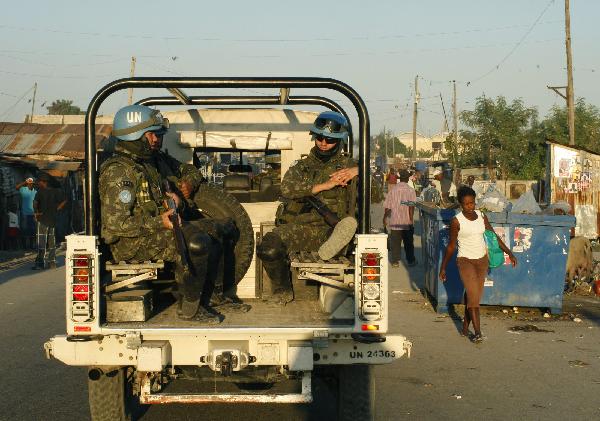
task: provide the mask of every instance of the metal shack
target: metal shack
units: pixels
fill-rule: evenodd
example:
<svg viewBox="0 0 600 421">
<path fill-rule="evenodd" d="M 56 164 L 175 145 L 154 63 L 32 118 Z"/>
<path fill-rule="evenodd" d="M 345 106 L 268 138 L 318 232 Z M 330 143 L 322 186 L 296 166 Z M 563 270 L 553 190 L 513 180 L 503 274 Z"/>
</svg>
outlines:
<svg viewBox="0 0 600 421">
<path fill-rule="evenodd" d="M 575 146 L 568 146 L 552 142 L 547 142 L 548 148 L 546 180 L 546 202 L 551 203 L 558 201 L 565 201 L 569 203 L 576 219 L 575 235 L 590 238 L 597 238 L 600 234 L 600 154 Z"/>
</svg>

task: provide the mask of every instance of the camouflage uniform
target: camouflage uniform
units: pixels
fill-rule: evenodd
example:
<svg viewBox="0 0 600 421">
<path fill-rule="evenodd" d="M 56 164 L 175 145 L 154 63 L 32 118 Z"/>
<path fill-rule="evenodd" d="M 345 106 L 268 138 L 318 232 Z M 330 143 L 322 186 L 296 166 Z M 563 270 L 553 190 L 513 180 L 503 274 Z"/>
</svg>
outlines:
<svg viewBox="0 0 600 421">
<path fill-rule="evenodd" d="M 103 239 L 109 246 L 115 260 L 124 261 L 162 260 L 175 263 L 175 278 L 180 287 L 180 296 L 188 302 L 202 301 L 202 305 L 207 308 L 216 287 L 222 289 L 222 279 L 218 277 L 223 255 L 224 239 L 232 234 L 235 228 L 232 223 L 206 219 L 183 221 L 182 230 L 188 246 L 188 255 L 191 267 L 187 271 L 177 250 L 173 231 L 164 227 L 161 215 L 165 210 L 163 204 L 162 180 L 167 179 L 173 182 L 187 181 L 195 192 L 202 181 L 201 176 L 195 167 L 182 163 L 162 152 L 150 151 L 146 141 L 128 141 L 117 143 L 112 157 L 101 165 L 99 187 L 102 217 L 101 234 Z M 183 206 L 187 210 L 192 207 Z"/>
<path fill-rule="evenodd" d="M 356 166 L 352 159 L 342 154 L 341 148 L 327 160 L 323 160 L 318 157 L 314 147 L 309 156 L 290 168 L 283 178 L 281 189 L 284 203 L 277 214 L 276 226 L 273 231 L 266 234 L 257 248 L 257 256 L 261 259 L 271 281 L 273 292 L 273 300 L 282 304 L 291 301 L 293 297 L 290 280 L 288 253 L 292 251 L 316 251 L 328 238 L 333 230 L 316 210 L 307 204 L 301 199 L 312 195 L 312 188 L 329 180 L 331 174 L 339 170 Z M 354 216 L 355 211 L 356 189 L 353 181 L 348 187 L 338 186 L 314 195 L 341 219 L 349 215 Z"/>
<path fill-rule="evenodd" d="M 163 203 L 164 197 L 161 185 L 163 178 L 188 181 L 195 191 L 202 180 L 196 168 L 191 165 L 183 164 L 162 152 L 151 152 L 144 142 L 118 142 L 113 156 L 101 165 L 99 187 L 102 219 L 101 236 L 110 249 L 116 261 L 128 261 L 161 260 L 173 262 L 178 258 L 173 232 L 163 226 L 161 215 L 164 210 Z"/>
<path fill-rule="evenodd" d="M 277 227 L 272 231 L 280 236 L 289 251 L 316 251 L 319 247 L 331 234 L 332 228 L 327 224 L 319 213 L 300 199 L 312 195 L 311 189 L 317 184 L 324 183 L 330 179 L 330 175 L 338 170 L 357 166 L 353 160 L 339 151 L 326 162 L 321 161 L 315 154 L 313 149 L 308 157 L 300 161 L 288 170 L 282 182 L 281 193 L 285 201 L 282 211 L 278 214 Z M 314 195 L 320 200 L 341 219 L 349 215 L 354 216 L 355 210 L 355 189 L 351 183 L 348 187 L 338 186 Z"/>
</svg>

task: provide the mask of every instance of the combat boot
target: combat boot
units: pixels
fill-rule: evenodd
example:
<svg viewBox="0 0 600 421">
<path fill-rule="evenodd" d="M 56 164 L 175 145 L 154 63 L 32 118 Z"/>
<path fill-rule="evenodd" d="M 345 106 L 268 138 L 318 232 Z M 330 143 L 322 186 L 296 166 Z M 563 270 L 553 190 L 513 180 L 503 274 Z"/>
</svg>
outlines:
<svg viewBox="0 0 600 421">
<path fill-rule="evenodd" d="M 328 239 L 322 244 L 318 251 L 319 257 L 323 260 L 328 260 L 332 258 L 342 250 L 353 238 L 358 224 L 356 219 L 350 216 L 344 218 L 336 224 L 332 233 Z"/>
<path fill-rule="evenodd" d="M 288 256 L 286 246 L 278 235 L 272 232 L 270 232 L 265 235 L 262 242 L 257 246 L 257 255 L 261 260 L 265 270 L 271 281 L 272 293 L 270 296 L 263 298 L 264 301 L 275 304 L 284 305 L 293 300 L 294 298 L 290 277 Z"/>
<path fill-rule="evenodd" d="M 189 301 L 182 297 L 180 297 L 177 313 L 180 318 L 187 320 L 191 320 L 196 314 L 199 308 L 200 303 L 200 299 Z"/>
<path fill-rule="evenodd" d="M 251 308 L 251 306 L 245 303 L 236 296 L 230 296 L 226 295 L 222 292 L 215 290 L 211 297 L 210 302 L 210 306 L 222 311 L 244 313 L 248 312 Z"/>
<path fill-rule="evenodd" d="M 269 303 L 281 305 L 285 305 L 294 300 L 294 295 L 291 283 L 288 266 L 285 261 L 283 262 L 263 262 L 265 269 L 271 280 L 272 290 L 272 294 L 269 296 L 262 299 Z"/>
</svg>

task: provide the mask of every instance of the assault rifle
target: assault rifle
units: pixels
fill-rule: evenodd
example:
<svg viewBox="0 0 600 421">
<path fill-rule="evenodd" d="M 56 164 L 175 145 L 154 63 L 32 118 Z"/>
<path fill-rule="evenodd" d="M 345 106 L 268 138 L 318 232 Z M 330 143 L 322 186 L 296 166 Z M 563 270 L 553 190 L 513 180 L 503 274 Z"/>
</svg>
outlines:
<svg viewBox="0 0 600 421">
<path fill-rule="evenodd" d="M 190 263 L 186 241 L 180 223 L 180 219 L 175 200 L 167 195 L 166 201 L 169 208 L 175 210 L 169 218 L 173 226 L 173 230 L 175 238 L 176 248 L 180 256 L 185 269 L 191 272 L 193 267 Z M 167 193 L 175 193 L 169 180 L 163 180 L 163 190 Z"/>
<path fill-rule="evenodd" d="M 332 233 L 329 237 L 320 247 L 318 251 L 320 258 L 326 261 L 332 258 L 340 252 L 353 238 L 357 227 L 357 222 L 355 218 L 351 216 L 341 219 L 325 204 L 321 200 L 314 196 L 308 196 L 304 198 L 305 202 L 315 209 L 333 229 Z"/>
<path fill-rule="evenodd" d="M 339 217 L 324 203 L 319 199 L 315 196 L 308 196 L 304 198 L 305 202 L 309 204 L 313 208 L 323 217 L 326 223 L 332 227 L 335 227 L 340 221 Z"/>
</svg>

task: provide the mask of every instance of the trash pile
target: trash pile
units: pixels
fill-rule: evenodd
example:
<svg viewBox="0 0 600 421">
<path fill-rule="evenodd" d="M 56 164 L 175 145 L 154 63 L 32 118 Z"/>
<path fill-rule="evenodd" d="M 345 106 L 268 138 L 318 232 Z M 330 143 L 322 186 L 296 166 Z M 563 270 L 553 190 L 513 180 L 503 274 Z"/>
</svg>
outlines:
<svg viewBox="0 0 600 421">
<path fill-rule="evenodd" d="M 507 212 L 519 214 L 538 215 L 542 214 L 547 215 L 566 215 L 570 213 L 571 207 L 566 201 L 559 201 L 551 204 L 544 209 L 541 208 L 537 202 L 531 189 L 521 195 L 513 204 L 496 188 L 495 184 L 490 184 L 485 191 L 478 192 L 477 197 L 477 205 L 480 210 L 491 212 Z"/>
<path fill-rule="evenodd" d="M 502 212 L 506 211 L 510 209 L 512 205 L 504 195 L 496 188 L 495 184 L 491 184 L 483 193 L 477 195 L 477 206 L 480 210 L 484 211 L 493 212 Z"/>
<path fill-rule="evenodd" d="M 600 295 L 600 245 L 597 239 L 591 241 L 584 237 L 576 237 L 571 240 L 567 262 L 565 285 L 565 294 L 570 294 L 587 296 Z"/>
</svg>

